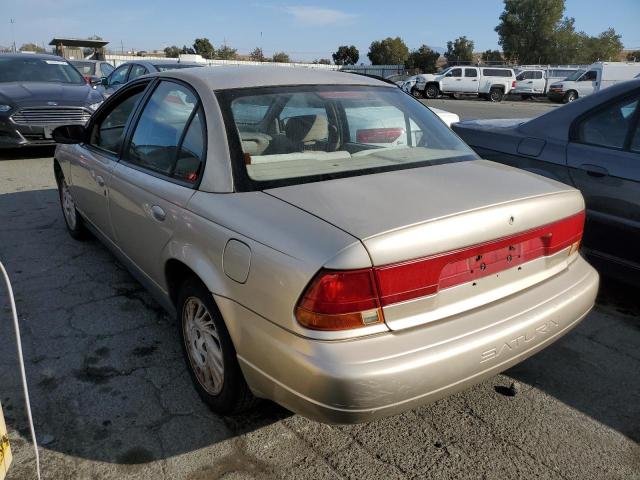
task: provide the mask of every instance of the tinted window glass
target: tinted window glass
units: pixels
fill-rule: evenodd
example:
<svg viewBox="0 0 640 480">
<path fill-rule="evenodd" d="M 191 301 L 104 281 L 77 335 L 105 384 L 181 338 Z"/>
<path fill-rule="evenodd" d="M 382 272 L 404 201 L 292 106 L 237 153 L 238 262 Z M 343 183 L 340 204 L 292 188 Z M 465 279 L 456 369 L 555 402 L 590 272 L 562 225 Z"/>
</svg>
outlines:
<svg viewBox="0 0 640 480">
<path fill-rule="evenodd" d="M 465 71 L 465 77 L 477 77 L 478 75 L 477 71 L 474 67 L 474 69 L 466 68 Z"/>
<path fill-rule="evenodd" d="M 232 107 L 233 115 L 236 123 L 243 126 L 256 125 L 263 120 L 273 100 L 272 98 L 266 97 L 249 97 L 245 98 L 240 98 L 232 103 Z"/>
<path fill-rule="evenodd" d="M 95 75 L 95 68 L 96 64 L 92 62 L 76 61 L 69 62 L 83 75 Z"/>
<path fill-rule="evenodd" d="M 462 77 L 462 69 L 458 68 L 456 68 L 451 71 L 451 76 L 454 77 Z"/>
<path fill-rule="evenodd" d="M 131 68 L 130 75 L 129 73 L 128 81 L 130 81 L 143 75 L 147 73 L 148 73 L 146 68 L 140 65 L 133 65 Z"/>
<path fill-rule="evenodd" d="M 588 71 L 581 79 L 581 81 L 595 81 L 597 78 L 597 72 L 595 71 Z"/>
<path fill-rule="evenodd" d="M 127 73 L 130 66 L 126 65 L 118 68 L 111 74 L 109 81 L 109 85 L 113 85 L 124 84 L 126 81 Z"/>
<path fill-rule="evenodd" d="M 102 63 L 101 66 L 101 70 L 102 76 L 107 76 L 112 72 L 114 71 L 114 67 L 111 64 L 107 63 Z"/>
<path fill-rule="evenodd" d="M 204 147 L 205 143 L 204 138 L 205 133 L 203 113 L 201 107 L 192 120 L 188 128 L 181 146 L 173 174 L 175 178 L 192 183 L 197 181 L 201 172 L 204 156 Z"/>
<path fill-rule="evenodd" d="M 129 162 L 170 176 L 176 161 L 177 148 L 183 132 L 192 112 L 196 108 L 197 99 L 191 91 L 184 87 L 175 83 L 165 81 L 160 83 L 151 96 L 140 117 L 127 152 L 126 158 Z"/>
<path fill-rule="evenodd" d="M 580 142 L 592 144 L 605 147 L 622 148 L 633 119 L 633 115 L 638 107 L 638 97 L 631 99 L 627 99 L 609 106 L 589 116 L 579 124 L 578 134 L 578 138 Z"/>
<path fill-rule="evenodd" d="M 513 73 L 509 70 L 484 68 L 486 69 L 483 69 L 483 74 L 484 76 L 505 77 L 511 77 Z"/>
<path fill-rule="evenodd" d="M 0 57 L 0 82 L 40 82 L 57 83 L 82 84 L 86 83 L 81 74 L 71 65 L 65 60 L 54 57 L 44 59 L 31 57 L 30 55 L 24 53 L 24 57 Z"/>
<path fill-rule="evenodd" d="M 95 146 L 113 153 L 119 153 L 123 138 L 126 125 L 133 111 L 143 92 L 140 90 L 123 100 L 114 107 L 111 110 L 104 118 L 93 127 L 90 143 Z"/>
</svg>

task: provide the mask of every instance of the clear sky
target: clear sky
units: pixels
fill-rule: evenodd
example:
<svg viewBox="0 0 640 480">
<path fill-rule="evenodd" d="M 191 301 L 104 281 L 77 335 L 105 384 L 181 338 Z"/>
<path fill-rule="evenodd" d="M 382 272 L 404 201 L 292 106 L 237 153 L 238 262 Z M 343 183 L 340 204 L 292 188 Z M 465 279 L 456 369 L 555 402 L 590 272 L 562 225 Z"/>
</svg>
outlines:
<svg viewBox="0 0 640 480">
<path fill-rule="evenodd" d="M 502 0 L 416 0 L 403 2 L 386 0 L 301 1 L 241 0 L 223 2 L 199 0 L 0 0 L 0 45 L 10 46 L 12 39 L 10 19 L 14 19 L 15 40 L 18 47 L 26 42 L 47 43 L 55 36 L 82 37 L 96 34 L 111 42 L 109 49 L 142 50 L 161 49 L 170 45 L 191 45 L 195 37 L 208 37 L 216 47 L 225 42 L 243 54 L 260 45 L 268 56 L 277 51 L 287 51 L 294 60 L 328 59 L 339 44 L 354 44 L 360 49 L 361 61 L 365 61 L 370 41 L 390 36 L 401 36 L 411 49 L 425 43 L 432 47 L 444 48 L 447 42 L 463 34 L 475 41 L 475 51 L 499 48 L 494 30 L 503 7 Z M 640 0 L 566 0 L 566 15 L 576 18 L 576 28 L 593 35 L 611 26 L 621 35 L 625 48 L 640 49 Z"/>
</svg>

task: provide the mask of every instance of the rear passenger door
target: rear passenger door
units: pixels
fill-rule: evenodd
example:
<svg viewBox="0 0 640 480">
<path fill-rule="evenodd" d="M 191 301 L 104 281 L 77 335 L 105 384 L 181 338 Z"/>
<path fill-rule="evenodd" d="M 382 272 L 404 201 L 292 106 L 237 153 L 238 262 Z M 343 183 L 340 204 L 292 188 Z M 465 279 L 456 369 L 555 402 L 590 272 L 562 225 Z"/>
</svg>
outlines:
<svg viewBox="0 0 640 480">
<path fill-rule="evenodd" d="M 471 93 L 478 93 L 478 68 L 464 67 L 464 76 L 460 84 L 460 92 Z"/>
<path fill-rule="evenodd" d="M 111 184 L 110 211 L 117 245 L 133 264 L 157 285 L 164 285 L 163 251 L 173 235 L 176 225 L 187 223 L 185 208 L 199 182 L 204 167 L 206 144 L 206 128 L 203 109 L 195 92 L 188 85 L 172 80 L 161 80 L 155 84 L 136 120 L 124 148 L 121 161 L 114 170 Z"/>
<path fill-rule="evenodd" d="M 640 109 L 640 90 L 630 95 L 611 101 L 579 118 L 572 127 L 571 140 L 567 148 L 568 162 L 571 177 L 584 196 L 587 209 L 587 227 L 585 231 L 585 245 L 609 257 L 630 261 L 640 268 L 640 135 L 639 127 Z"/>
</svg>

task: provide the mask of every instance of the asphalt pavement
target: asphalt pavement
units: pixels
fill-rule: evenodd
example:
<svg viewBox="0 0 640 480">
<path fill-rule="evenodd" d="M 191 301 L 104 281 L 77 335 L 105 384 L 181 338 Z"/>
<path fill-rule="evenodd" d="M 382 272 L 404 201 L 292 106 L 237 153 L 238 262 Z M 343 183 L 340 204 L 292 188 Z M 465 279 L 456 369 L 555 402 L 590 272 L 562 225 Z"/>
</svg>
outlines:
<svg viewBox="0 0 640 480">
<path fill-rule="evenodd" d="M 634 289 L 605 279 L 596 307 L 578 327 L 555 344 L 512 369 L 469 390 L 398 416 L 363 425 L 333 426 L 313 422 L 266 401 L 250 413 L 235 417 L 215 416 L 202 403 L 191 386 L 181 355 L 175 323 L 98 241 L 74 242 L 65 231 L 52 173 L 51 149 L 0 152 L 0 256 L 13 280 L 22 325 L 27 366 L 45 479 L 362 479 L 439 479 L 468 478 L 507 479 L 640 479 L 640 299 Z M 29 445 L 6 295 L 0 291 L 0 398 L 6 415 L 15 458 L 8 480 L 34 480 L 34 456 Z M 459 114 L 463 118 L 533 116 L 555 106 L 495 104 L 472 100 L 436 100 L 427 103 Z"/>
</svg>

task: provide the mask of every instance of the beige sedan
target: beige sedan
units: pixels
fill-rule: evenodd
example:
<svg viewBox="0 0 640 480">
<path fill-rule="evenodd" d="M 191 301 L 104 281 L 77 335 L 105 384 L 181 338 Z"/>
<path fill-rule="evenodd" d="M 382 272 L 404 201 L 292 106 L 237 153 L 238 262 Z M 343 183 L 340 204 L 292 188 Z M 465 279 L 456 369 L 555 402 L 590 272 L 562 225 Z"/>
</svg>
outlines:
<svg viewBox="0 0 640 480">
<path fill-rule="evenodd" d="M 107 99 L 85 127 L 62 127 L 53 132 L 58 143 L 54 165 L 65 222 L 72 237 L 82 238 L 89 230 L 108 247 L 175 317 L 196 391 L 217 412 L 229 415 L 250 407 L 257 398 L 267 398 L 304 415 L 325 422 L 362 422 L 404 411 L 433 401 L 501 372 L 554 342 L 580 322 L 594 305 L 599 275 L 579 254 L 584 218 L 584 200 L 577 190 L 549 179 L 478 158 L 433 112 L 395 86 L 362 76 L 297 68 L 261 67 L 219 67 L 166 72 L 138 78 Z"/>
</svg>

